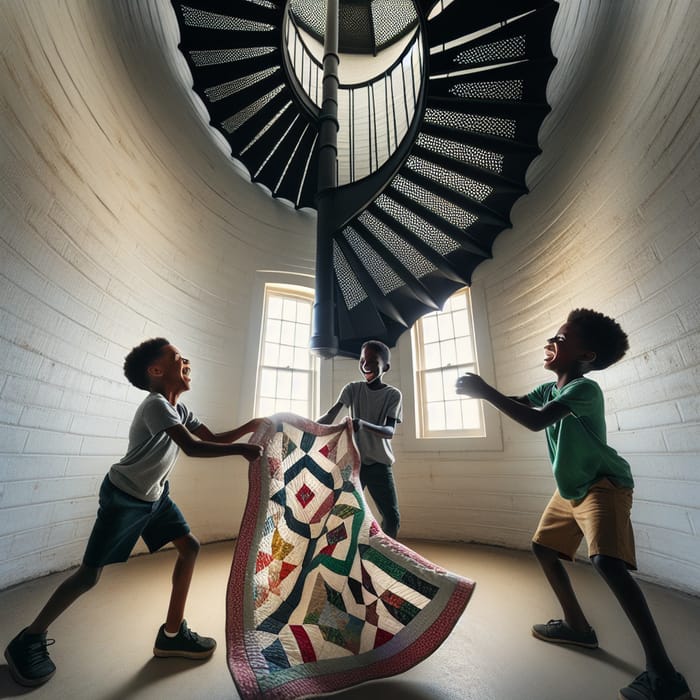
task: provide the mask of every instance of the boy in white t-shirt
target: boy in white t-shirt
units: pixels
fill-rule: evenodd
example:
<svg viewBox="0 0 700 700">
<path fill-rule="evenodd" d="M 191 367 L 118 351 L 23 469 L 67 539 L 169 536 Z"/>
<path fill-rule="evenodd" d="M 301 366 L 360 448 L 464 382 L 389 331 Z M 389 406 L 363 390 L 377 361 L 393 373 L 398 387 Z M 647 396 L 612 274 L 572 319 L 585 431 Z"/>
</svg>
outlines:
<svg viewBox="0 0 700 700">
<path fill-rule="evenodd" d="M 348 383 L 342 390 L 336 403 L 317 422 L 324 424 L 332 423 L 344 405 L 349 410 L 361 459 L 360 479 L 362 487 L 369 491 L 382 517 L 382 528 L 387 535 L 396 539 L 400 523 L 400 516 L 392 466 L 395 460 L 391 445 L 396 425 L 402 421 L 402 395 L 398 389 L 382 382 L 382 376 L 390 369 L 390 350 L 383 342 L 371 340 L 362 344 L 359 369 L 365 380 Z"/>
<path fill-rule="evenodd" d="M 196 659 L 209 658 L 217 645 L 214 639 L 200 636 L 190 630 L 184 618 L 184 608 L 200 544 L 192 534 L 183 514 L 169 496 L 168 478 L 181 448 L 190 457 L 209 457 L 239 455 L 250 461 L 258 458 L 262 451 L 261 446 L 235 442 L 243 436 L 256 430 L 261 419 L 255 419 L 228 432 L 213 434 L 178 398 L 190 388 L 190 363 L 166 338 L 155 338 L 143 342 L 128 354 L 124 363 L 124 373 L 131 384 L 150 392 L 137 409 L 130 428 L 127 454 L 110 469 L 101 486 L 97 517 L 80 567 L 59 586 L 34 621 L 12 640 L 4 652 L 11 674 L 20 685 L 36 686 L 49 681 L 56 669 L 46 649 L 55 640 L 47 640 L 47 629 L 73 602 L 97 583 L 105 565 L 126 561 L 140 536 L 152 553 L 171 541 L 178 553 L 172 579 L 172 588 L 166 620 L 158 632 L 153 654 L 160 657 L 174 656 Z"/>
</svg>

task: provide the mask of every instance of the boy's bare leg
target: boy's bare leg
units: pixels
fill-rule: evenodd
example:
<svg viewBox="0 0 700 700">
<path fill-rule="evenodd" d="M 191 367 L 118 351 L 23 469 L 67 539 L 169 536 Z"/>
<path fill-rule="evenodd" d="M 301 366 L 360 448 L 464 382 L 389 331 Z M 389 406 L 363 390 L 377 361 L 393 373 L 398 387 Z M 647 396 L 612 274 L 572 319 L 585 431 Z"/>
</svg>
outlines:
<svg viewBox="0 0 700 700">
<path fill-rule="evenodd" d="M 673 674 L 675 670 L 667 654 L 644 595 L 637 582 L 631 575 L 624 561 L 613 557 L 602 555 L 594 555 L 591 559 L 596 569 L 606 582 L 616 597 L 636 632 L 639 638 L 645 653 L 647 670 L 651 670 L 659 675 L 668 677 Z"/>
<path fill-rule="evenodd" d="M 172 591 L 165 626 L 167 632 L 173 634 L 178 632 L 184 616 L 184 611 L 195 564 L 200 548 L 200 543 L 193 535 L 189 534 L 172 541 L 178 552 L 178 557 L 172 574 Z"/>
<path fill-rule="evenodd" d="M 533 542 L 532 549 L 542 569 L 562 608 L 565 621 L 572 629 L 578 632 L 588 632 L 590 626 L 582 610 L 575 594 L 568 575 L 556 551 Z"/>
<path fill-rule="evenodd" d="M 59 585 L 33 622 L 29 626 L 26 631 L 30 634 L 40 634 L 46 632 L 49 626 L 74 602 L 83 594 L 92 588 L 98 582 L 103 568 L 90 567 L 82 564 L 77 570 Z"/>
</svg>

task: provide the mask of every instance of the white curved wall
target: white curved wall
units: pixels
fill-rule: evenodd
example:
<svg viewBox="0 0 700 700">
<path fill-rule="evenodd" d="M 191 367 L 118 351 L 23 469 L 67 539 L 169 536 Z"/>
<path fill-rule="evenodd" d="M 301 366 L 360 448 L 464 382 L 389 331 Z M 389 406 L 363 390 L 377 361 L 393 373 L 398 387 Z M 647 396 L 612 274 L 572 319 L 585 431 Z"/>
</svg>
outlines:
<svg viewBox="0 0 700 700">
<path fill-rule="evenodd" d="M 186 400 L 213 429 L 227 429 L 248 418 L 237 415 L 254 270 L 270 267 L 313 271 L 314 219 L 273 201 L 264 191 L 241 178 L 213 140 L 175 76 L 181 64 L 168 64 L 163 56 L 176 56 L 177 25 L 166 2 L 67 2 L 11 0 L 0 4 L 0 44 L 2 56 L 2 108 L 0 112 L 0 229 L 2 233 L 0 292 L 0 456 L 2 460 L 0 494 L 0 587 L 79 562 L 96 512 L 96 493 L 106 470 L 124 451 L 129 422 L 144 393 L 129 387 L 120 369 L 127 350 L 145 338 L 163 334 L 184 350 L 193 361 L 193 390 Z M 191 462 L 181 457 L 172 483 L 195 531 L 206 541 L 235 535 L 248 487 L 244 461 L 239 458 Z"/>
<path fill-rule="evenodd" d="M 313 219 L 282 206 L 239 176 L 197 115 L 174 47 L 177 32 L 166 0 L 127 0 L 107 3 L 6 0 L 0 6 L 3 107 L 0 111 L 0 460 L 0 587 L 79 562 L 95 511 L 97 487 L 109 464 L 121 455 L 131 414 L 142 393 L 128 387 L 120 372 L 124 352 L 145 337 L 165 333 L 193 358 L 195 383 L 187 401 L 216 430 L 248 418 L 238 412 L 253 273 L 262 268 L 309 273 L 313 268 Z M 692 1 L 562 1 L 553 44 L 559 59 L 549 90 L 554 108 L 542 131 L 543 156 L 530 169 L 531 195 L 520 200 L 513 213 L 514 228 L 498 237 L 493 260 L 478 267 L 474 281 L 485 294 L 498 387 L 519 394 L 543 379 L 541 344 L 574 306 L 592 306 L 617 317 L 630 336 L 631 352 L 621 363 L 595 376 L 606 390 L 611 440 L 632 463 L 637 482 L 634 514 L 642 575 L 679 588 L 700 593 L 700 525 L 698 361 L 699 255 L 698 119 L 700 5 Z M 542 437 L 504 420 L 502 453 L 410 453 L 399 434 L 397 474 L 403 517 L 402 535 L 479 541 L 524 549 L 553 486 Z M 247 488 L 242 462 L 232 459 L 195 462 L 180 458 L 172 485 L 197 534 L 205 541 L 235 535 Z M 353 362 L 337 360 L 329 395 L 356 370 Z M 399 384 L 401 352 L 396 352 L 391 376 Z"/>
</svg>

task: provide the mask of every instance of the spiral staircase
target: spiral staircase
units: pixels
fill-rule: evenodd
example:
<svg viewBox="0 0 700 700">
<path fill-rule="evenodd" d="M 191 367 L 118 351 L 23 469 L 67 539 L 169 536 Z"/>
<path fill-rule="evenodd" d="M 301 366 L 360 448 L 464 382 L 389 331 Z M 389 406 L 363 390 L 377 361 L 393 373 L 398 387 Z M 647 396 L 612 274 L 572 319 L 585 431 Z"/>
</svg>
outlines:
<svg viewBox="0 0 700 700">
<path fill-rule="evenodd" d="M 338 88 L 338 156 L 335 186 L 319 185 L 319 133 L 322 117 L 319 94 L 324 68 L 313 43 L 324 40 L 325 3 L 319 0 L 172 0 L 181 33 L 180 49 L 192 73 L 193 87 L 208 111 L 211 123 L 229 142 L 232 156 L 246 167 L 252 180 L 297 208 L 317 209 L 321 193 L 326 199 L 319 234 L 328 238 L 316 268 L 329 270 L 337 347 L 329 353 L 357 357 L 362 341 L 376 337 L 391 346 L 421 316 L 442 306 L 451 293 L 469 284 L 475 267 L 490 256 L 495 236 L 509 226 L 513 202 L 526 193 L 525 172 L 539 152 L 538 131 L 547 112 L 546 85 L 556 62 L 550 47 L 550 35 L 558 4 L 550 0 L 505 0 L 478 3 L 466 0 L 340 0 L 338 55 L 379 56 L 393 45 L 397 58 L 379 74 Z"/>
</svg>

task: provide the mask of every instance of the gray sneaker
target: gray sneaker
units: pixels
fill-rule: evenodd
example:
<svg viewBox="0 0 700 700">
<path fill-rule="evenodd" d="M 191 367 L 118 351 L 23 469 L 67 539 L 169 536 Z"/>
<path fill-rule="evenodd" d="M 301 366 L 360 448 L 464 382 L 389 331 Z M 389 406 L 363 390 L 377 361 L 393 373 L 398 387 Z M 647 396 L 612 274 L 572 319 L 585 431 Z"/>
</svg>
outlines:
<svg viewBox="0 0 700 700">
<path fill-rule="evenodd" d="M 170 638 L 165 633 L 165 624 L 160 627 L 154 646 L 153 653 L 155 657 L 179 657 L 193 659 L 206 659 L 212 655 L 216 647 L 216 641 L 212 638 L 201 636 L 189 629 L 184 619 L 180 626 L 177 636 Z"/>
<path fill-rule="evenodd" d="M 545 624 L 537 624 L 533 626 L 532 631 L 533 636 L 541 640 L 553 643 L 573 645 L 593 649 L 598 648 L 598 640 L 595 632 L 590 626 L 587 632 L 579 632 L 570 627 L 564 620 L 551 620 Z"/>
<path fill-rule="evenodd" d="M 681 674 L 676 672 L 671 677 L 662 677 L 650 672 L 645 671 L 638 676 L 627 686 L 619 691 L 619 700 L 690 700 L 691 694 L 687 682 Z"/>
<path fill-rule="evenodd" d="M 26 627 L 10 642 L 5 650 L 4 655 L 7 661 L 11 675 L 18 684 L 31 687 L 40 685 L 48 681 L 55 674 L 56 666 L 50 659 L 47 647 L 54 644 L 55 640 L 47 638 L 46 633 L 38 634 L 26 634 Z"/>
</svg>

